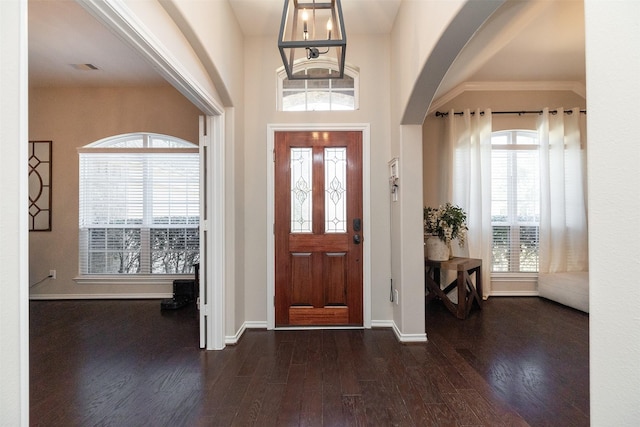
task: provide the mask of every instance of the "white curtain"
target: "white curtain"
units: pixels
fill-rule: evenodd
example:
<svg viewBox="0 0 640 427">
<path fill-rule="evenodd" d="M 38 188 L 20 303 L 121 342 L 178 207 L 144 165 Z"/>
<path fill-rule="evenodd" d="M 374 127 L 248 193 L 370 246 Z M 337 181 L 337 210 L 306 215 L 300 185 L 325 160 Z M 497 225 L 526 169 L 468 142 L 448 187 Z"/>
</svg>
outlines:
<svg viewBox="0 0 640 427">
<path fill-rule="evenodd" d="M 491 110 L 486 109 L 482 115 L 481 110 L 476 110 L 473 115 L 467 108 L 462 115 L 456 115 L 453 110 L 449 112 L 447 119 L 447 140 L 448 148 L 445 152 L 445 160 L 451 163 L 450 175 L 444 182 L 446 187 L 445 192 L 446 201 L 450 201 L 464 209 L 467 214 L 468 236 L 466 246 L 461 250 L 455 242 L 452 246 L 454 255 L 482 259 L 483 264 L 482 273 L 483 293 L 486 297 L 491 290 L 492 237 L 491 220 L 491 133 L 492 129 Z"/>
<path fill-rule="evenodd" d="M 575 272 L 588 271 L 587 209 L 586 192 L 586 121 L 584 115 L 576 108 L 567 113 L 559 107 L 552 115 L 546 107 L 538 120 L 540 151 L 541 212 L 539 244 L 539 273 Z"/>
</svg>

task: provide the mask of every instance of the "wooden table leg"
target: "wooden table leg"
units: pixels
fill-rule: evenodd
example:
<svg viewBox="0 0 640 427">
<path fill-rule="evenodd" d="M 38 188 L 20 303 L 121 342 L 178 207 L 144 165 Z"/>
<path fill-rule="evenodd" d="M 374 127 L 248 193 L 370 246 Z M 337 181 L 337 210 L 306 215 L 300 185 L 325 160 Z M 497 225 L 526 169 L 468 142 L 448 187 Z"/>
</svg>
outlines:
<svg viewBox="0 0 640 427">
<path fill-rule="evenodd" d="M 458 309 L 455 304 L 453 304 L 444 291 L 440 287 L 440 270 L 437 268 L 430 268 L 426 270 L 425 278 L 426 282 L 427 290 L 426 300 L 429 301 L 435 298 L 439 298 L 444 304 L 447 309 L 453 314 L 457 316 Z M 434 273 L 432 278 L 431 273 Z"/>
<path fill-rule="evenodd" d="M 476 290 L 479 298 L 478 299 L 478 304 L 481 309 L 482 305 L 483 296 L 482 281 L 482 276 L 481 267 L 477 267 L 475 270 L 476 276 Z"/>
<path fill-rule="evenodd" d="M 453 258 L 452 260 L 440 262 L 425 260 L 426 303 L 436 298 L 441 299 L 448 310 L 459 319 L 465 319 L 473 306 L 474 301 L 477 301 L 479 309 L 482 309 L 482 293 L 481 260 L 477 259 L 463 258 Z M 456 279 L 443 289 L 440 284 L 441 270 L 442 265 L 445 268 L 456 271 Z M 447 295 L 454 290 L 454 287 L 457 288 L 457 294 L 458 300 L 455 305 Z M 475 284 L 470 278 L 475 272 L 476 278 Z"/>
<path fill-rule="evenodd" d="M 457 271 L 457 294 L 458 298 L 457 305 L 457 311 L 456 315 L 459 319 L 463 319 L 466 317 L 467 309 L 467 295 L 466 288 L 465 271 Z"/>
<path fill-rule="evenodd" d="M 470 270 L 466 276 L 467 286 L 469 293 L 469 306 L 467 312 L 469 311 L 474 301 L 477 301 L 479 309 L 482 309 L 481 284 L 481 273 L 479 268 L 475 268 Z M 476 277 L 476 284 L 475 287 L 471 279 L 471 274 L 475 273 Z M 477 291 L 479 286 L 479 292 Z"/>
</svg>

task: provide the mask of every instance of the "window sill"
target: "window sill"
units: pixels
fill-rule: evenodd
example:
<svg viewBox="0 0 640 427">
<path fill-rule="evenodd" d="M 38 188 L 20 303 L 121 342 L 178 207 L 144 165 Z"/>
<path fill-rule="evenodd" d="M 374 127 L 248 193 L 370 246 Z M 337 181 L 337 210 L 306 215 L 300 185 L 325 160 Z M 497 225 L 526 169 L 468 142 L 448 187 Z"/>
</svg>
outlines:
<svg viewBox="0 0 640 427">
<path fill-rule="evenodd" d="M 491 296 L 537 296 L 538 294 L 537 284 L 538 278 L 538 273 L 529 273 L 506 272 L 502 273 L 491 273 Z"/>
<path fill-rule="evenodd" d="M 537 282 L 538 274 L 537 272 L 528 273 L 508 272 L 491 272 L 491 280 L 497 282 L 501 281 L 518 282 L 529 282 L 533 281 Z"/>
<path fill-rule="evenodd" d="M 174 275 L 164 275 L 160 276 L 154 275 L 128 275 L 124 277 L 121 275 L 84 275 L 75 277 L 73 280 L 80 285 L 172 285 L 174 279 L 190 279 L 194 278 L 194 274 L 176 274 Z"/>
</svg>

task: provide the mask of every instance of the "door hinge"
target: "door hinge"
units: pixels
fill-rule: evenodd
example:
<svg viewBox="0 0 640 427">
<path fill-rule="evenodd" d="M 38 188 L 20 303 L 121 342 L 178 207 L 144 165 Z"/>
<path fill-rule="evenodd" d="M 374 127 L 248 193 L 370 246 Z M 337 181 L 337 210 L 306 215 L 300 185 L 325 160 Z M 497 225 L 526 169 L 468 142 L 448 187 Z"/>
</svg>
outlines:
<svg viewBox="0 0 640 427">
<path fill-rule="evenodd" d="M 275 164 L 275 149 L 273 149 L 272 152 L 272 160 Z"/>
</svg>

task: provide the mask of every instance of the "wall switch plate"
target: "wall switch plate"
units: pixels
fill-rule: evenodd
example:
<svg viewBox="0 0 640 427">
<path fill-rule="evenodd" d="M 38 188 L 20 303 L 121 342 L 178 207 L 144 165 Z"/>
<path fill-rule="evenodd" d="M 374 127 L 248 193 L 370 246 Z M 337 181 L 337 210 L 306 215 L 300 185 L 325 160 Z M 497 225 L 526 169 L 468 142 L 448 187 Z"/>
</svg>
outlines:
<svg viewBox="0 0 640 427">
<path fill-rule="evenodd" d="M 49 275 L 51 279 L 56 279 L 56 270 L 50 270 Z"/>
<path fill-rule="evenodd" d="M 399 294 L 397 289 L 394 289 L 394 301 L 396 304 L 397 306 L 399 303 Z"/>
</svg>

